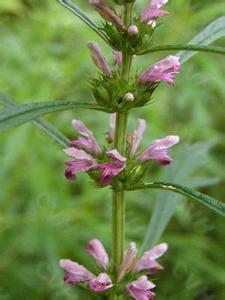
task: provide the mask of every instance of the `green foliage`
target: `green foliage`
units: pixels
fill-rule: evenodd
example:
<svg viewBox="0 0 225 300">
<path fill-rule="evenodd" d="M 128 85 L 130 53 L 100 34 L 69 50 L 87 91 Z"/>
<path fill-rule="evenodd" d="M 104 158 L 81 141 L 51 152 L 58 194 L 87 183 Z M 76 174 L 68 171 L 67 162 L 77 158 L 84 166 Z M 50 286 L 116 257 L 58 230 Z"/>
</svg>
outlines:
<svg viewBox="0 0 225 300">
<path fill-rule="evenodd" d="M 89 239 L 96 237 L 101 239 L 110 252 L 110 230 L 108 226 L 110 218 L 110 201 L 107 190 L 103 189 L 96 191 L 95 187 L 89 185 L 88 177 L 81 175 L 75 183 L 67 182 L 64 178 L 63 154 L 60 149 L 38 130 L 28 124 L 8 131 L 0 135 L 0 187 L 0 245 L 1 251 L 0 274 L 0 294 L 2 299 L 67 299 L 89 299 L 76 289 L 64 285 L 62 281 L 63 274 L 58 267 L 58 258 L 70 258 L 93 268 L 92 262 L 84 252 L 83 247 Z M 71 14 L 67 13 L 54 1 L 13 1 L 9 0 L 0 2 L 1 26 L 1 38 L 0 55 L 1 59 L 0 82 L 0 89 L 21 103 L 41 99 L 49 100 L 68 99 L 89 101 L 92 97 L 88 91 L 85 80 L 94 75 L 96 71 L 85 47 L 86 41 L 93 38 L 93 33 Z M 174 88 L 163 86 L 154 96 L 155 103 L 141 111 L 134 111 L 130 126 L 133 127 L 137 116 L 146 118 L 151 125 L 151 138 L 149 131 L 145 136 L 146 145 L 151 139 L 169 134 L 180 134 L 182 141 L 216 140 L 217 142 L 210 151 L 211 155 L 206 158 L 203 149 L 193 163 L 203 162 L 194 173 L 198 180 L 218 176 L 220 180 L 214 185 L 210 182 L 202 184 L 192 184 L 185 179 L 180 183 L 194 187 L 202 185 L 201 191 L 218 199 L 224 200 L 225 163 L 224 112 L 225 87 L 224 82 L 224 56 L 215 56 L 202 53 L 183 66 L 182 71 Z M 224 219 L 197 204 L 183 201 L 177 208 L 173 219 L 163 236 L 163 240 L 169 243 L 170 249 L 163 263 L 165 270 L 157 276 L 157 299 L 189 300 L 210 299 L 222 300 L 225 296 L 224 251 Z M 184 44 L 224 11 L 224 4 L 220 1 L 204 1 L 176 0 L 167 5 L 172 14 L 159 29 L 157 40 L 163 45 Z M 154 194 L 144 191 L 129 193 L 127 212 L 127 242 L 134 239 L 141 243 L 154 205 Z M 107 129 L 107 116 L 96 111 L 85 111 L 79 110 L 79 114 L 70 110 L 46 117 L 67 136 L 73 139 L 74 133 L 69 121 L 74 117 L 84 120 L 102 142 Z M 151 53 L 148 58 L 136 57 L 136 66 L 145 68 L 163 57 L 163 53 Z M 99 18 L 83 1 L 75 1 L 95 22 Z M 150 174 L 154 179 L 166 179 L 153 167 Z M 180 174 L 178 169 L 173 182 L 179 183 Z M 196 149 L 190 147 L 189 153 L 190 161 Z M 173 193 L 163 192 L 161 199 L 166 199 L 165 193 L 173 198 Z M 217 46 L 225 47 L 224 40 L 217 42 Z M 138 1 L 139 11 L 143 10 L 143 3 Z M 177 155 L 175 150 L 173 154 L 175 164 Z M 177 146 L 178 150 L 184 148 Z"/>
</svg>

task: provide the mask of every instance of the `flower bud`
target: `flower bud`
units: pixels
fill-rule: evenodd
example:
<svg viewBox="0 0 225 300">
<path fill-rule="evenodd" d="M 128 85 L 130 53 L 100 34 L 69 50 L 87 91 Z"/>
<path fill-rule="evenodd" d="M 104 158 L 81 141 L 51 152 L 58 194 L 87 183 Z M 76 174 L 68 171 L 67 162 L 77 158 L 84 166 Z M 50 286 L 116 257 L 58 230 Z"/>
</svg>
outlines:
<svg viewBox="0 0 225 300">
<path fill-rule="evenodd" d="M 129 93 L 125 94 L 124 99 L 129 102 L 133 102 L 134 100 L 134 96 L 131 92 L 127 92 Z"/>
<path fill-rule="evenodd" d="M 139 30 L 137 26 L 135 25 L 131 25 L 128 29 L 128 33 L 130 36 L 137 35 L 139 32 Z"/>
</svg>

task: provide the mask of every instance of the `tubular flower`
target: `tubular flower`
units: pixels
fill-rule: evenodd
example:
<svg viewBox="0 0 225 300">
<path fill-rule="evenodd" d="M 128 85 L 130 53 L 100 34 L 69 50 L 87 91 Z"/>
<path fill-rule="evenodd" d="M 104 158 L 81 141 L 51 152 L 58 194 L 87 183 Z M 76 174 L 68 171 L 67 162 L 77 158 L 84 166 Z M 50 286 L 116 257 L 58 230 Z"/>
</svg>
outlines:
<svg viewBox="0 0 225 300">
<path fill-rule="evenodd" d="M 90 272 L 84 267 L 75 262 L 68 259 L 61 259 L 59 263 L 60 267 L 65 271 L 64 282 L 70 284 L 77 284 L 84 283 L 88 284 L 91 290 L 95 292 L 103 292 L 113 287 L 111 279 L 106 273 L 102 273 L 96 276 Z M 100 241 L 95 239 L 90 241 L 86 248 L 89 253 L 94 256 L 98 264 L 104 264 L 105 269 L 108 265 L 108 256 L 103 246 Z"/>
<path fill-rule="evenodd" d="M 97 263 L 99 265 L 105 270 L 106 270 L 109 264 L 109 260 L 108 255 L 104 247 L 100 241 L 96 239 L 92 239 L 85 248 L 88 253 L 93 256 L 93 257 Z"/>
<path fill-rule="evenodd" d="M 141 16 L 141 20 L 142 22 L 146 22 L 154 28 L 156 26 L 156 22 L 157 18 L 163 16 L 168 15 L 168 12 L 164 10 L 159 9 L 169 1 L 167 0 L 152 0 L 145 10 Z"/>
<path fill-rule="evenodd" d="M 129 246 L 127 250 L 125 251 L 122 263 L 120 267 L 119 274 L 117 281 L 120 282 L 126 274 L 130 273 L 134 267 L 136 263 L 137 251 L 136 245 L 133 241 Z"/>
<path fill-rule="evenodd" d="M 102 172 L 101 180 L 100 181 L 102 185 L 106 185 L 111 184 L 112 178 L 117 175 L 125 169 L 126 162 L 126 158 L 125 158 L 119 154 L 119 152 L 115 149 L 111 150 L 106 152 L 109 157 L 110 157 L 112 161 L 108 163 L 104 163 L 99 165 L 99 168 Z"/>
<path fill-rule="evenodd" d="M 152 299 L 155 297 L 155 293 L 151 291 L 155 286 L 152 282 L 148 280 L 147 276 L 142 276 L 137 279 L 137 280 L 127 284 L 126 289 L 130 296 L 135 299 L 138 300 L 147 300 Z"/>
<path fill-rule="evenodd" d="M 105 273 L 102 273 L 97 276 L 97 277 L 90 280 L 89 282 L 89 286 L 93 291 L 98 292 L 104 292 L 113 287 L 113 285 L 110 277 Z"/>
<path fill-rule="evenodd" d="M 142 119 L 138 119 L 137 127 L 132 138 L 131 147 L 130 153 L 131 157 L 136 156 L 139 160 L 143 161 L 156 160 L 159 164 L 164 165 L 170 164 L 172 162 L 172 158 L 170 156 L 170 152 L 167 150 L 179 142 L 179 136 L 168 136 L 162 139 L 158 139 L 152 142 L 149 146 L 142 154 L 138 155 L 136 155 L 138 148 L 143 137 L 144 132 L 146 127 L 146 122 Z"/>
<path fill-rule="evenodd" d="M 166 83 L 170 84 L 174 84 L 176 79 L 176 75 L 179 73 L 181 65 L 178 57 L 170 55 L 164 59 L 157 63 L 149 67 L 139 78 L 139 82 L 144 84 L 156 82 L 160 81 L 164 81 Z"/>
<path fill-rule="evenodd" d="M 168 245 L 165 243 L 163 243 L 156 246 L 150 250 L 144 253 L 144 254 L 137 263 L 134 268 L 134 271 L 137 272 L 148 271 L 149 274 L 151 274 L 159 270 L 163 269 L 163 267 L 159 264 L 157 263 L 156 259 L 160 258 L 161 256 L 165 254 L 165 253 L 168 249 Z"/>
<path fill-rule="evenodd" d="M 111 70 L 105 58 L 102 53 L 100 48 L 98 44 L 94 42 L 88 42 L 88 44 L 87 45 L 91 52 L 92 57 L 93 61 L 95 64 L 103 73 L 105 75 L 108 77 L 111 77 L 112 73 L 111 74 Z"/>
<path fill-rule="evenodd" d="M 106 20 L 112 23 L 118 28 L 122 30 L 125 30 L 125 27 L 123 22 L 121 18 L 116 14 L 115 10 L 106 5 L 103 1 L 99 0 L 89 0 L 89 2 L 102 17 Z"/>
<path fill-rule="evenodd" d="M 76 174 L 80 172 L 98 171 L 100 175 L 100 183 L 103 185 L 107 185 L 111 183 L 113 177 L 116 176 L 125 169 L 126 163 L 126 158 L 120 155 L 118 151 L 114 149 L 106 151 L 105 162 L 102 162 L 102 156 L 102 152 L 97 142 L 94 137 L 92 132 L 82 122 L 77 120 L 73 120 L 72 123 L 73 125 L 81 135 L 75 140 L 70 143 L 70 147 L 64 150 L 65 153 L 73 159 L 65 161 L 67 167 L 65 173 L 66 178 L 70 180 L 76 179 Z M 112 128 L 114 122 L 112 117 L 111 124 Z M 113 132 L 110 133 L 111 138 L 113 138 Z M 98 160 L 101 160 L 99 163 Z"/>
<path fill-rule="evenodd" d="M 118 51 L 113 51 L 114 57 L 114 65 L 121 66 L 122 64 L 123 56 L 122 52 Z"/>
</svg>

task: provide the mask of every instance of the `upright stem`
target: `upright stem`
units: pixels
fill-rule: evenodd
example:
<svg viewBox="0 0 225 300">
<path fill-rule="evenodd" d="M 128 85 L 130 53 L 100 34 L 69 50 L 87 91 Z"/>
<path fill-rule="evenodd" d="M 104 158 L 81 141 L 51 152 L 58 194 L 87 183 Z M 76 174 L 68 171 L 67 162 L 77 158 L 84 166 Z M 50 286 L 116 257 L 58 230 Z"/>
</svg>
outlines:
<svg viewBox="0 0 225 300">
<path fill-rule="evenodd" d="M 124 190 L 122 189 L 121 182 L 117 181 L 115 190 L 113 191 L 112 200 L 112 257 L 115 276 L 117 278 L 119 267 L 123 257 L 124 245 L 125 229 L 125 203 Z M 119 151 L 121 155 L 126 155 L 126 144 L 127 130 L 128 112 L 122 113 L 116 113 L 116 124 L 114 140 L 114 147 Z M 123 78 L 129 81 L 132 62 L 132 55 L 126 54 L 128 53 L 123 53 L 123 57 L 122 74 Z M 132 22 L 133 4 L 124 4 L 124 24 L 128 27 Z M 116 299 L 116 295 L 114 299 Z"/>
</svg>

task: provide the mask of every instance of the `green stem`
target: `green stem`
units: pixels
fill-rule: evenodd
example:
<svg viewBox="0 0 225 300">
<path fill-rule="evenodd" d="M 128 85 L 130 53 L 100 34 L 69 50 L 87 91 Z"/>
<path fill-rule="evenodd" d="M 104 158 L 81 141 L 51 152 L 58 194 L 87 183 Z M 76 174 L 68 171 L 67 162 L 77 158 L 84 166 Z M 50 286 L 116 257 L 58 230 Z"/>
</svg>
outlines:
<svg viewBox="0 0 225 300">
<path fill-rule="evenodd" d="M 118 271 L 123 257 L 124 248 L 125 226 L 125 202 L 124 191 L 121 186 L 122 184 L 118 179 L 115 185 L 115 189 L 113 190 L 112 201 L 112 257 L 115 279 L 118 275 Z M 118 150 L 121 155 L 125 156 L 126 154 L 127 123 L 128 119 L 128 113 L 124 112 L 125 113 L 116 113 L 116 123 L 114 141 L 114 148 Z M 132 62 L 132 56 L 123 52 L 123 57 L 122 74 L 123 78 L 129 81 Z M 133 4 L 124 4 L 124 22 L 127 28 L 132 22 L 133 8 Z M 116 294 L 112 299 L 118 299 Z"/>
</svg>

